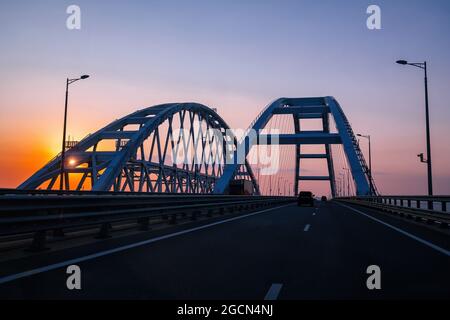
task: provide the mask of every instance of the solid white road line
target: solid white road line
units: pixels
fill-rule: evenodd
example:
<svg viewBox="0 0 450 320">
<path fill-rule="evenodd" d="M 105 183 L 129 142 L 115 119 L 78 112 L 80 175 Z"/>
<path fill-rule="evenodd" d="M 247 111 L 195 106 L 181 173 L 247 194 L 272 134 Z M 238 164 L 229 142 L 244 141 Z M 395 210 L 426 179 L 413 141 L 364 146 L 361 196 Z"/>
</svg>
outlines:
<svg viewBox="0 0 450 320">
<path fill-rule="evenodd" d="M 264 299 L 265 300 L 277 300 L 279 294 L 283 285 L 281 284 L 275 283 L 273 284 L 272 284 L 267 293 Z"/>
<path fill-rule="evenodd" d="M 273 208 L 263 210 L 215 222 L 200 226 L 165 235 L 146 240 L 115 248 L 88 255 L 45 266 L 19 273 L 6 276 L 0 278 L 0 284 L 10 282 L 19 279 L 38 274 L 74 264 L 94 259 L 115 253 L 142 246 L 166 239 L 167 239 L 186 234 L 218 225 L 229 222 L 249 217 L 270 211 L 279 209 L 291 205 L 291 203 Z"/>
<path fill-rule="evenodd" d="M 351 207 L 340 203 L 336 203 L 339 205 L 345 207 L 366 217 L 382 224 L 404 235 L 425 245 L 447 256 L 450 256 L 450 251 L 440 247 L 426 240 L 412 234 L 394 226 L 376 218 L 369 215 L 357 209 Z"/>
<path fill-rule="evenodd" d="M 307 232 L 309 230 L 310 226 L 310 224 L 307 224 L 304 228 L 304 232 Z"/>
</svg>

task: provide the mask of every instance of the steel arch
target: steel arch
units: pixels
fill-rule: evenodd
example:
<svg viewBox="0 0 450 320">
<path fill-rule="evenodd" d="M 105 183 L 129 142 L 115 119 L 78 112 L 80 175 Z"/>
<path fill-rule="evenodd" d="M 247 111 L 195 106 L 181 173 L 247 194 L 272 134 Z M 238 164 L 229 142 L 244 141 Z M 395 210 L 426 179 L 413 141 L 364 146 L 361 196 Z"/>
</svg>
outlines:
<svg viewBox="0 0 450 320">
<path fill-rule="evenodd" d="M 197 103 L 169 103 L 146 108 L 135 112 L 113 122 L 67 149 L 64 174 L 66 182 L 64 188 L 68 190 L 81 190 L 86 184 L 86 180 L 90 180 L 90 191 L 128 191 L 151 192 L 192 193 L 211 193 L 217 180 L 222 174 L 226 157 L 232 155 L 237 145 L 237 140 L 224 120 L 212 109 Z M 43 186 L 47 189 L 53 189 L 58 179 L 61 166 L 61 158 L 59 154 L 17 188 L 22 189 L 36 189 Z M 197 151 L 201 152 L 200 163 L 193 158 L 180 166 L 176 163 L 166 164 L 168 148 L 173 152 L 179 152 L 181 144 L 181 154 L 187 155 L 190 148 L 195 148 L 193 157 L 197 156 Z M 238 168 L 238 173 L 248 179 L 252 180 L 254 186 L 258 186 L 247 160 L 244 165 Z M 174 129 L 172 125 L 175 120 L 179 120 L 179 128 L 188 131 L 188 137 L 180 136 L 174 143 Z M 98 144 L 105 140 L 111 140 L 116 144 L 113 151 L 97 151 Z M 75 186 L 71 182 L 70 177 L 76 174 L 81 175 Z M 160 128 L 164 122 L 168 124 L 167 132 L 161 133 Z M 128 126 L 138 126 L 138 130 L 124 130 Z M 215 130 L 222 135 L 209 134 L 209 129 Z M 70 159 L 76 159 L 76 166 L 70 166 Z M 199 122 L 198 128 L 194 128 L 194 121 Z M 151 150 L 145 150 L 147 141 Z"/>
<path fill-rule="evenodd" d="M 349 165 L 352 173 L 357 195 L 377 194 L 375 183 L 369 174 L 369 170 L 352 129 L 341 107 L 334 97 L 326 97 L 296 98 L 279 98 L 267 106 L 256 118 L 248 128 L 256 131 L 256 135 L 247 133 L 241 141 L 239 145 L 240 150 L 244 150 L 246 157 L 250 151 L 252 145 L 263 143 L 271 144 L 273 140 L 284 145 L 290 144 L 296 146 L 295 192 L 297 195 L 299 180 L 329 180 L 332 194 L 336 195 L 333 159 L 330 144 L 342 144 Z M 294 122 L 295 134 L 282 134 L 273 139 L 271 135 L 260 134 L 260 130 L 264 129 L 274 114 L 281 114 L 292 115 Z M 329 175 L 325 177 L 321 176 L 300 176 L 300 158 L 319 159 L 326 159 Z M 239 167 L 235 160 L 226 165 L 222 175 L 215 185 L 214 193 L 223 193 L 234 178 Z M 299 119 L 322 119 L 323 131 L 302 131 L 299 124 Z M 301 144 L 320 144 L 325 146 L 325 154 L 301 154 L 300 149 Z M 330 133 L 330 115 L 333 117 L 338 133 Z M 236 151 L 233 156 L 237 158 Z"/>
</svg>

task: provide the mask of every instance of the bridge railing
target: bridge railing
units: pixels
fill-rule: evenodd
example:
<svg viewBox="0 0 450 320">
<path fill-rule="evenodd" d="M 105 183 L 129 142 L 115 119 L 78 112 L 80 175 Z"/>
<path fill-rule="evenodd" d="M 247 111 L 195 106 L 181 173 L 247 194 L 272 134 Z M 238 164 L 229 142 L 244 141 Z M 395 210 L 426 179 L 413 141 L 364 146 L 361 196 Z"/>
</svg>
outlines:
<svg viewBox="0 0 450 320">
<path fill-rule="evenodd" d="M 394 196 L 366 196 L 352 197 L 348 199 L 352 199 L 371 202 L 372 202 L 402 207 L 408 208 L 425 209 L 433 211 L 442 212 L 449 212 L 450 206 L 450 196 L 406 196 L 396 195 Z"/>
<path fill-rule="evenodd" d="M 74 233 L 86 230 L 93 230 L 98 238 L 108 238 L 114 226 L 120 228 L 124 225 L 131 225 L 143 230 L 149 229 L 151 224 L 175 224 L 180 221 L 193 220 L 231 213 L 237 213 L 264 207 L 271 207 L 296 201 L 293 197 L 232 196 L 209 195 L 145 194 L 112 193 L 99 195 L 72 193 L 66 192 L 62 195 L 52 192 L 25 194 L 11 194 L 3 193 L 0 197 L 0 243 L 8 243 L 12 240 L 29 241 L 31 250 L 36 251 L 45 249 L 49 236 L 63 238 L 68 233 Z"/>
<path fill-rule="evenodd" d="M 425 222 L 429 224 L 436 224 L 443 228 L 448 228 L 450 224 L 450 211 L 448 211 L 450 202 L 450 196 L 358 196 L 354 197 L 348 197 L 336 198 L 335 200 L 364 206 L 390 213 L 395 214 L 421 222 Z"/>
<path fill-rule="evenodd" d="M 29 196 L 45 196 L 49 195 L 56 196 L 70 196 L 74 195 L 87 196 L 100 196 L 102 195 L 114 197 L 115 196 L 138 196 L 142 197 L 147 196 L 160 196 L 167 195 L 185 197 L 193 196 L 193 193 L 178 193 L 160 192 L 162 193 L 155 192 L 147 193 L 143 192 L 115 191 L 103 191 L 63 190 L 52 190 L 40 189 L 32 190 L 16 189 L 0 188 L 0 199 L 5 196 L 18 196 L 22 195 Z M 194 194 L 197 195 L 206 196 L 208 195 L 216 197 L 216 195 L 206 194 Z"/>
</svg>

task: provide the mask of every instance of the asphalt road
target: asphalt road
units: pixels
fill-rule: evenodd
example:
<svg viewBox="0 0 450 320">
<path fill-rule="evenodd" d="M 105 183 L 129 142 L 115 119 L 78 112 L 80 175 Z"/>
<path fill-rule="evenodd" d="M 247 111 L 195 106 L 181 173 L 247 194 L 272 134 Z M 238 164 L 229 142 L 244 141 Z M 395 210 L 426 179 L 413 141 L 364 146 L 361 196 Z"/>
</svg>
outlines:
<svg viewBox="0 0 450 320">
<path fill-rule="evenodd" d="M 133 236 L 96 243 L 59 252 L 51 252 L 0 264 L 0 299 L 7 299 L 183 299 L 316 299 L 361 299 L 450 298 L 450 241 L 447 235 L 363 208 L 352 206 L 356 210 L 331 202 L 318 204 L 316 208 L 302 208 L 292 205 L 270 210 L 225 222 L 190 230 L 193 226 L 169 229 L 159 234 L 143 233 Z M 66 264 L 77 264 L 81 269 L 81 290 L 68 290 L 66 286 Z M 369 290 L 365 284 L 369 275 L 365 271 L 369 265 L 378 265 L 381 271 L 381 290 Z M 31 270 L 36 273 L 30 275 L 20 273 Z"/>
</svg>

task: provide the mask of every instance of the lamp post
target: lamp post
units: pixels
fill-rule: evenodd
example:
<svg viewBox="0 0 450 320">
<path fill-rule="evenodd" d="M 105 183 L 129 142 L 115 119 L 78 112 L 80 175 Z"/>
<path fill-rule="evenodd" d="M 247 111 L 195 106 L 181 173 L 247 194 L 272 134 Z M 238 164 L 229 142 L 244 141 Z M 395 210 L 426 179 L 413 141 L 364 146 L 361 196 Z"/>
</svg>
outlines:
<svg viewBox="0 0 450 320">
<path fill-rule="evenodd" d="M 357 134 L 357 136 L 368 139 L 369 157 L 369 173 L 368 171 L 369 176 L 370 194 L 373 195 L 374 191 L 372 180 L 372 165 L 371 146 L 371 136 L 369 135 Z"/>
<path fill-rule="evenodd" d="M 65 160 L 66 138 L 67 117 L 68 99 L 68 93 L 69 85 L 79 80 L 83 80 L 89 78 L 89 75 L 83 75 L 79 78 L 71 79 L 67 78 L 66 81 L 65 106 L 64 113 L 63 136 L 62 139 L 61 164 L 60 171 L 60 190 L 64 190 L 64 182 Z"/>
<path fill-rule="evenodd" d="M 427 74 L 427 62 L 417 63 L 410 63 L 405 60 L 398 60 L 397 63 L 401 65 L 408 65 L 416 67 L 424 70 L 424 74 L 425 96 L 425 102 L 426 124 L 426 131 L 427 153 L 427 158 L 425 162 L 427 163 L 428 187 L 428 195 L 431 196 L 433 195 L 432 171 L 431 150 L 430 134 L 429 113 L 428 85 Z"/>
</svg>

